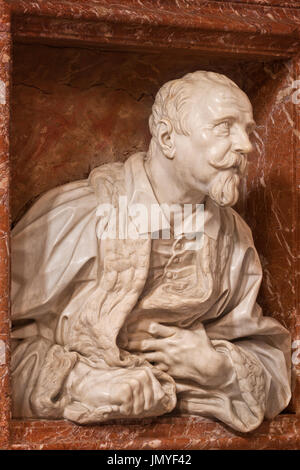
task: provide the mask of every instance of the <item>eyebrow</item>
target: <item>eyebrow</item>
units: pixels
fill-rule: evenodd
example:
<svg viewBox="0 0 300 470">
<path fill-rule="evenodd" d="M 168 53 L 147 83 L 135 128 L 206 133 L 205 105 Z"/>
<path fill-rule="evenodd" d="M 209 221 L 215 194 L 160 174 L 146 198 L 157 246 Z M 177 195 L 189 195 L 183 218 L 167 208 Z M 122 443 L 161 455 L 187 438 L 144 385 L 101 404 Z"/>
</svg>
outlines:
<svg viewBox="0 0 300 470">
<path fill-rule="evenodd" d="M 229 114 L 227 114 L 213 120 L 213 121 L 215 124 L 220 123 L 225 120 L 236 119 L 237 119 L 237 115 L 233 113 Z"/>
<path fill-rule="evenodd" d="M 228 119 L 228 120 L 233 119 L 237 119 L 237 115 L 235 114 L 228 114 L 214 120 L 213 123 L 216 125 Z M 255 128 L 257 125 L 253 118 L 251 120 L 246 123 L 246 128 Z"/>
</svg>

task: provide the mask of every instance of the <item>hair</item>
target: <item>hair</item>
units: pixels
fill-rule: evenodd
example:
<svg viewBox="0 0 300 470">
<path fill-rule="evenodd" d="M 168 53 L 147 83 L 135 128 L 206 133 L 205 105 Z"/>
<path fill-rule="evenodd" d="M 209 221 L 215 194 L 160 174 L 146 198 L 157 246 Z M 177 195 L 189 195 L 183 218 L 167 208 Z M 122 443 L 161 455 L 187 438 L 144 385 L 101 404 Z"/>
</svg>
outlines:
<svg viewBox="0 0 300 470">
<path fill-rule="evenodd" d="M 152 144 L 154 139 L 156 141 L 158 124 L 164 119 L 169 120 L 178 134 L 190 135 L 188 120 L 189 112 L 187 104 L 192 101 L 192 92 L 195 87 L 203 93 L 206 91 L 209 85 L 224 85 L 231 88 L 239 88 L 233 81 L 224 75 L 213 72 L 203 71 L 198 71 L 184 75 L 182 78 L 173 80 L 166 83 L 160 88 L 155 98 L 155 101 L 152 107 L 152 113 L 149 118 L 149 126 L 152 137 Z M 151 153 L 151 143 L 150 145 L 149 153 Z"/>
</svg>

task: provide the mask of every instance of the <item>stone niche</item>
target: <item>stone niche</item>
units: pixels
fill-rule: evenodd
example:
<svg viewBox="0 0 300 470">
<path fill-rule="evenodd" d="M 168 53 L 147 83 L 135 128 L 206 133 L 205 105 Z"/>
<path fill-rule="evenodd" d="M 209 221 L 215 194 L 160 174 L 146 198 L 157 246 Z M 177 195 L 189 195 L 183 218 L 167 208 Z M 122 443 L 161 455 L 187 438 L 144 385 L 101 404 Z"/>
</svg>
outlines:
<svg viewBox="0 0 300 470">
<path fill-rule="evenodd" d="M 296 165 L 300 135 L 299 106 L 291 100 L 296 90 L 294 81 L 299 77 L 300 9 L 298 2 L 250 0 L 246 2 L 211 1 L 178 2 L 149 0 L 142 6 L 135 0 L 118 2 L 118 7 L 111 7 L 108 1 L 74 1 L 71 8 L 65 1 L 38 2 L 12 0 L 1 4 L 0 30 L 1 48 L 0 78 L 6 87 L 0 98 L 1 127 L 0 186 L 1 221 L 0 270 L 2 283 L 0 295 L 0 448 L 22 449 L 205 449 L 294 449 L 300 446 L 299 393 L 299 349 L 300 339 L 297 278 L 297 245 L 299 237 L 297 222 L 297 189 L 299 185 L 299 169 Z M 251 227 L 264 271 L 264 279 L 258 300 L 265 314 L 276 318 L 291 331 L 293 339 L 293 398 L 288 408 L 272 422 L 265 422 L 255 431 L 246 435 L 235 432 L 220 423 L 202 418 L 171 415 L 140 421 L 124 421 L 95 426 L 80 427 L 65 421 L 27 420 L 10 420 L 9 355 L 9 224 L 15 224 L 37 197 L 49 189 L 68 182 L 87 177 L 91 169 L 103 163 L 124 160 L 132 153 L 146 149 L 149 141 L 148 120 L 155 94 L 163 83 L 186 73 L 201 69 L 224 73 L 234 80 L 248 95 L 253 105 L 257 127 L 254 137 L 254 151 L 250 158 L 248 176 L 237 208 Z"/>
</svg>

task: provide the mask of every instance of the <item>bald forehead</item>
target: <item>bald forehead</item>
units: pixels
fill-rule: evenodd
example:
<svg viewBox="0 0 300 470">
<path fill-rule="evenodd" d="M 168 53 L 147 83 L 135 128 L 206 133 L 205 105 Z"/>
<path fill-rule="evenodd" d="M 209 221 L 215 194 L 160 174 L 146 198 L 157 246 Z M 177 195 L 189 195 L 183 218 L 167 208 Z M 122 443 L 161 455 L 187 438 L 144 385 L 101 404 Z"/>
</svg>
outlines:
<svg viewBox="0 0 300 470">
<path fill-rule="evenodd" d="M 219 86 L 214 89 L 209 91 L 207 98 L 218 104 L 222 105 L 227 104 L 234 104 L 238 105 L 242 109 L 246 111 L 252 111 L 252 107 L 250 102 L 247 96 L 240 88 L 236 87 L 223 86 Z"/>
<path fill-rule="evenodd" d="M 208 84 L 204 87 L 195 87 L 193 95 L 193 111 L 199 116 L 205 117 L 206 119 L 210 117 L 213 118 L 223 112 L 225 113 L 231 110 L 245 114 L 245 113 L 252 116 L 252 106 L 247 96 L 240 88 L 216 83 L 217 84 Z"/>
<path fill-rule="evenodd" d="M 232 103 L 240 105 L 243 109 L 252 110 L 251 104 L 247 96 L 240 88 L 223 84 L 207 84 L 207 86 L 203 88 L 196 88 L 194 97 L 200 99 L 203 103 L 208 104 L 212 101 L 215 105 L 218 104 L 222 105 L 226 103 L 228 104 Z"/>
</svg>

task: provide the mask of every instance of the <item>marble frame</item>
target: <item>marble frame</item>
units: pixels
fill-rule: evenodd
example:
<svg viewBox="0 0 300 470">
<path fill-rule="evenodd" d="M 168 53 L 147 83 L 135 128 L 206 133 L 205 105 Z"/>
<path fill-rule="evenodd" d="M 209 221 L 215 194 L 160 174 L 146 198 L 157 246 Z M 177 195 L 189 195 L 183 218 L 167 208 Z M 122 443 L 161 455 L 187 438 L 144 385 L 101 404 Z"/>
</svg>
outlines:
<svg viewBox="0 0 300 470">
<path fill-rule="evenodd" d="M 62 421 L 23 421 L 11 420 L 9 365 L 9 231 L 10 219 L 9 196 L 10 178 L 9 143 L 10 110 L 9 105 L 12 63 L 11 48 L 13 41 L 48 43 L 56 45 L 80 43 L 133 50 L 164 50 L 171 44 L 173 49 L 217 57 L 223 55 L 264 62 L 279 60 L 286 66 L 289 83 L 300 76 L 299 46 L 300 42 L 300 6 L 298 1 L 271 0 L 217 1 L 203 3 L 199 0 L 192 3 L 179 0 L 176 8 L 170 8 L 171 0 L 167 0 L 157 9 L 155 0 L 147 0 L 142 8 L 136 0 L 120 0 L 118 8 L 110 8 L 108 0 L 99 0 L 92 2 L 74 1 L 71 9 L 63 0 L 53 0 L 48 2 L 17 0 L 0 1 L 0 39 L 1 43 L 0 66 L 0 231 L 0 448 L 21 449 L 115 449 L 119 448 L 170 449 L 297 449 L 300 444 L 300 364 L 297 359 L 300 338 L 299 317 L 299 260 L 296 255 L 299 244 L 299 232 L 297 192 L 300 186 L 300 173 L 295 159 L 299 156 L 300 108 L 288 101 L 284 106 L 284 112 L 275 112 L 271 136 L 276 134 L 277 125 L 282 129 L 282 118 L 287 124 L 282 144 L 277 150 L 280 157 L 276 179 L 270 178 L 266 188 L 263 181 L 255 197 L 266 201 L 262 210 L 266 211 L 272 197 L 276 200 L 277 213 L 270 217 L 267 233 L 262 234 L 259 221 L 252 220 L 252 229 L 260 247 L 266 252 L 269 269 L 278 289 L 265 305 L 271 309 L 276 304 L 278 295 L 282 293 L 282 303 L 294 343 L 294 374 L 293 399 L 289 409 L 271 422 L 265 422 L 254 432 L 244 435 L 232 431 L 221 424 L 200 418 L 169 416 L 136 422 L 83 427 Z M 290 289 L 285 282 L 285 273 L 276 267 L 288 259 L 291 275 Z M 280 230 L 284 222 L 290 231 Z M 267 150 L 269 156 L 273 149 L 271 143 Z M 274 235 L 277 228 L 279 240 Z M 121 431 L 124 438 L 118 439 Z M 145 43 L 141 47 L 141 36 Z M 269 241 L 268 247 L 263 236 Z"/>
</svg>

